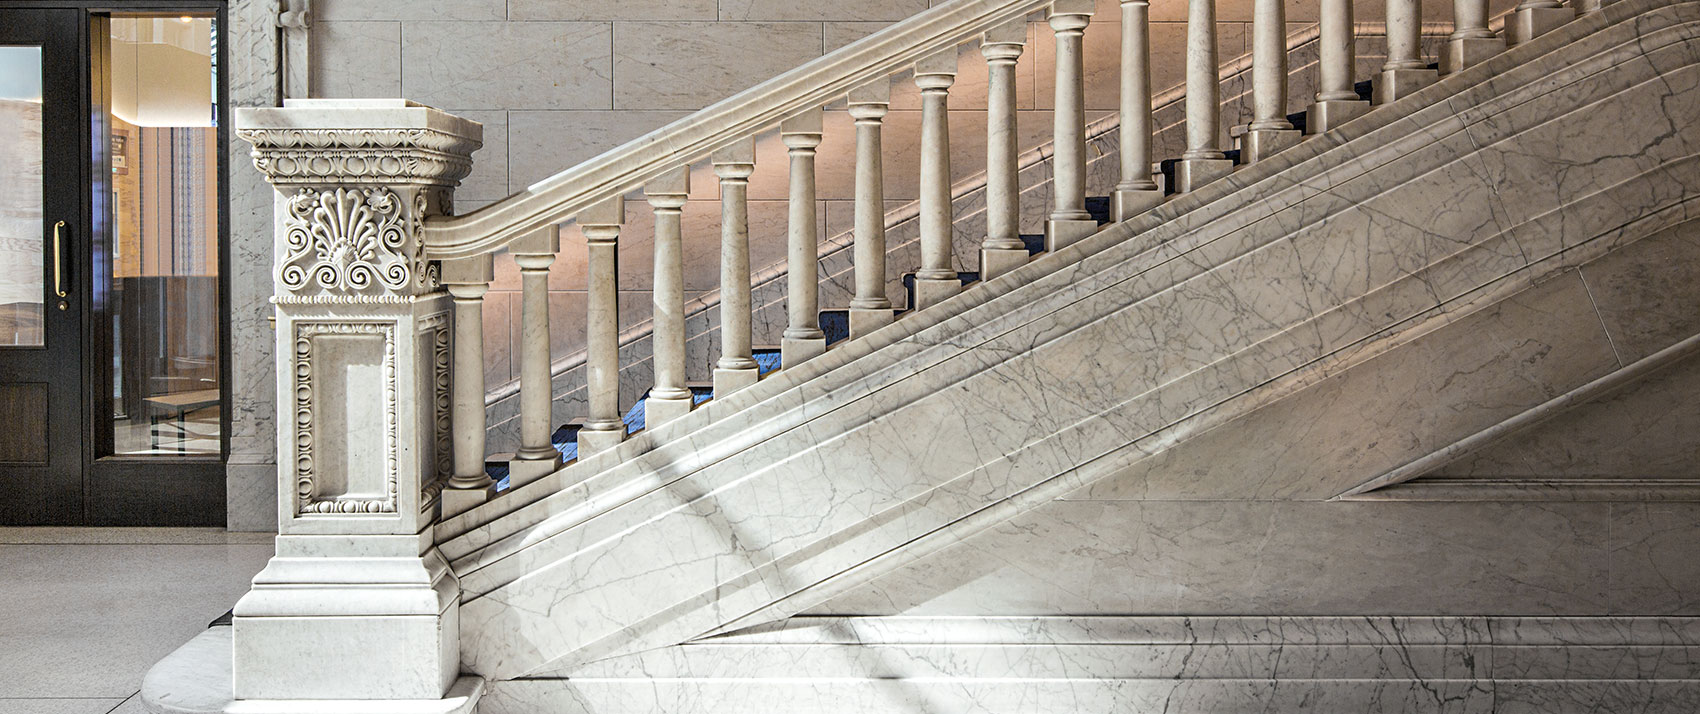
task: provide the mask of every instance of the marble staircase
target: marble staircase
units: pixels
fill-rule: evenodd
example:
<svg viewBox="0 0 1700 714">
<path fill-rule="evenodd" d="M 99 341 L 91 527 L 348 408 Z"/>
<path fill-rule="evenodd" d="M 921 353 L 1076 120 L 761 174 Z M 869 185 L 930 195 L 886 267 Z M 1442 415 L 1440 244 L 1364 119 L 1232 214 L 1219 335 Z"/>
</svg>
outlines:
<svg viewBox="0 0 1700 714">
<path fill-rule="evenodd" d="M 1636 0 L 1567 9 L 1527 3 L 1506 19 L 1515 47 L 1488 29 L 1485 2 L 1459 0 L 1438 77 L 1425 74 L 1415 3 L 1390 7 L 1389 61 L 1364 100 L 1351 68 L 1351 4 L 1323 2 L 1318 87 L 1303 139 L 1285 117 L 1282 2 L 1259 2 L 1254 103 L 1237 166 L 1220 143 L 1211 2 L 1190 3 L 1186 144 L 1168 179 L 1153 173 L 1142 2 L 1121 3 L 1125 89 L 1115 159 L 1122 170 L 1101 216 L 1089 201 L 1078 45 L 1094 3 L 953 0 L 477 212 L 454 217 L 445 209 L 478 125 L 400 100 L 306 101 L 238 116 L 260 167 L 279 188 L 279 391 L 284 395 L 279 553 L 235 610 L 231 629 L 191 648 L 231 664 L 227 711 L 824 711 L 1689 712 L 1700 704 L 1690 583 L 1700 579 L 1680 545 L 1692 515 L 1680 477 L 1635 504 L 1508 502 L 1444 507 L 1359 499 L 1437 459 L 1590 399 L 1684 361 L 1700 328 L 1694 290 L 1700 247 L 1700 3 Z M 961 44 L 978 41 L 988 62 L 1014 64 L 1013 24 L 1046 10 L 1057 41 L 1056 115 L 1042 252 L 1024 236 L 1002 69 L 991 71 L 984 254 L 977 272 L 953 260 L 947 99 Z M 785 322 L 775 371 L 757 361 L 744 189 L 755 135 L 776 129 L 789 149 L 791 191 Z M 520 446 L 500 489 L 487 472 L 479 307 L 495 250 L 516 254 L 525 290 Z M 878 126 L 893 76 L 904 74 L 923 90 L 919 263 L 907 305 L 888 294 Z M 857 230 L 853 301 L 822 322 L 813 167 L 825 106 L 843 96 L 857 123 Z M 713 171 L 722 203 L 720 355 L 709 383 L 688 377 L 677 213 L 696 165 Z M 654 367 L 639 431 L 620 407 L 615 255 L 629 192 L 656 207 Z M 546 285 L 564 220 L 589 241 L 586 413 L 573 433 L 571 462 L 556 445 Z M 314 245 L 345 234 L 388 247 L 379 266 L 314 259 Z M 1627 541 L 1610 547 L 1583 524 L 1608 520 Z M 1679 433 L 1661 442 L 1679 469 L 1693 442 Z"/>
</svg>

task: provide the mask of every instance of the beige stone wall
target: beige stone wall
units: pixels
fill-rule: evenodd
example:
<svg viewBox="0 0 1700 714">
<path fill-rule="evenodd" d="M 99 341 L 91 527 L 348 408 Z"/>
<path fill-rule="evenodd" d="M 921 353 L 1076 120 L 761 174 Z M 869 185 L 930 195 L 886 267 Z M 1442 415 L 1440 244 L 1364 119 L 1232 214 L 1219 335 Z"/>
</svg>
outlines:
<svg viewBox="0 0 1700 714">
<path fill-rule="evenodd" d="M 475 170 L 457 193 L 457 210 L 470 211 L 926 8 L 930 0 L 429 0 L 401 3 L 366 0 L 317 0 L 312 42 L 312 79 L 317 96 L 403 96 L 479 121 L 485 125 L 485 147 L 475 155 Z M 784 261 L 786 151 L 774 135 L 758 144 L 758 170 L 751 183 L 752 264 L 758 268 Z M 958 182 L 984 171 L 985 67 L 978 52 L 965 47 L 952 100 L 953 175 Z M 718 288 L 718 198 L 711 171 L 699 165 L 685 219 L 686 299 Z M 898 78 L 887 123 L 885 165 L 887 197 L 894 208 L 916 199 L 920 97 L 911 82 Z M 1029 26 L 1029 45 L 1018 66 L 1019 128 L 1024 149 L 1049 140 L 1054 53 L 1049 26 L 1037 21 Z M 846 231 L 851 223 L 853 129 L 847 115 L 829 106 L 819 170 L 822 233 Z M 551 276 L 554 355 L 559 359 L 582 348 L 586 299 L 584 245 L 570 226 Z M 502 260 L 486 303 L 487 379 L 493 387 L 518 378 L 518 276 L 511 260 Z M 621 323 L 631 327 L 650 315 L 649 207 L 634 194 L 621 244 Z M 1088 120 L 1103 116 L 1117 107 L 1118 2 L 1102 0 L 1086 38 Z M 1183 82 L 1184 0 L 1156 0 L 1152 3 L 1153 87 L 1163 89 Z M 1252 0 L 1218 1 L 1220 55 L 1224 61 L 1249 51 Z M 1289 2 L 1289 31 L 1316 21 L 1318 0 Z M 1358 20 L 1378 21 L 1382 16 L 1383 0 L 1359 0 Z M 1450 5 L 1431 2 L 1425 20 L 1450 21 Z M 1040 216 L 1027 215 L 1023 231 L 1038 232 Z M 1224 111 L 1223 127 L 1248 120 Z M 1309 101 L 1295 85 L 1294 110 Z M 1514 5 L 1516 0 L 1495 0 L 1496 11 Z M 893 276 L 917 267 L 893 264 Z M 622 394 L 627 404 L 641 395 Z"/>
</svg>

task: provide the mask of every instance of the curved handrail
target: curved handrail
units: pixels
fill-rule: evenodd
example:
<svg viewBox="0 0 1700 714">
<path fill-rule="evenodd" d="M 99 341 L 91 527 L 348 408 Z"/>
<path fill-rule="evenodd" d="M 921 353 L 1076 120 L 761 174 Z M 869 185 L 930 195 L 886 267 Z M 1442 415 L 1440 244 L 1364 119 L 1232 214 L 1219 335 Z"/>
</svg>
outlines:
<svg viewBox="0 0 1700 714">
<path fill-rule="evenodd" d="M 429 218 L 424 227 L 426 253 L 432 259 L 464 258 L 493 252 L 540 228 L 570 220 L 586 208 L 636 189 L 664 172 L 699 161 L 721 147 L 755 135 L 797 113 L 825 105 L 866 84 L 891 77 L 921 59 L 968 42 L 978 34 L 1051 6 L 1056 0 L 952 0 L 893 25 L 538 182 L 519 193 L 463 216 Z"/>
</svg>

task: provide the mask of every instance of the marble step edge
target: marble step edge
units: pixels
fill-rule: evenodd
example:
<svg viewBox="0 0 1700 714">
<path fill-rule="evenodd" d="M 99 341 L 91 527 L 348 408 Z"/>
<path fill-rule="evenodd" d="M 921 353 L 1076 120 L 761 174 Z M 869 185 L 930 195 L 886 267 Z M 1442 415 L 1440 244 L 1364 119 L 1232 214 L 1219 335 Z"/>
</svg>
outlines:
<svg viewBox="0 0 1700 714">
<path fill-rule="evenodd" d="M 743 410 L 758 402 L 778 399 L 792 403 L 799 397 L 792 391 L 819 375 L 865 357 L 890 362 L 909 356 L 871 355 L 882 347 L 926 329 L 948 325 L 971 329 L 987 320 L 976 317 L 997 307 L 986 305 L 1000 296 L 1026 288 L 1039 289 L 1040 278 L 1055 278 L 1062 269 L 1075 269 L 1080 258 L 1112 248 L 1138 255 L 1152 249 L 1159 239 L 1126 241 L 1129 234 L 1161 227 L 1176 216 L 1205 207 L 1220 215 L 1231 210 L 1218 204 L 1222 198 L 1293 165 L 1380 128 L 1373 113 L 1341 130 L 1338 136 L 1321 137 L 1274 158 L 1243 170 L 1234 176 L 1171 202 L 1156 213 L 1175 213 L 1171 216 L 1149 214 L 1058 253 L 1068 262 L 1039 260 L 1012 274 L 1027 280 L 998 280 L 953 300 L 958 310 L 934 310 L 897 322 L 904 329 L 884 330 L 773 378 L 774 384 L 766 384 L 706 405 L 699 419 L 681 419 L 667 425 L 656 438 L 621 448 L 633 453 L 605 452 L 581 464 L 576 477 L 558 473 L 516 498 L 509 496 L 441 525 L 438 539 L 457 555 L 468 553 L 503 537 L 540 523 L 544 516 L 559 512 L 557 508 L 546 506 L 535 516 L 514 521 L 506 516 L 585 480 L 585 473 L 596 474 L 657 446 L 657 442 L 701 427 L 704 419 L 722 432 L 745 425 L 713 424 L 716 411 Z M 1496 67 L 1492 61 L 1442 81 L 1424 92 L 1482 90 L 1481 82 L 1506 67 Z M 1639 3 L 1621 3 L 1616 6 L 1619 15 L 1592 23 L 1575 23 L 1569 28 L 1582 36 L 1621 22 L 1646 8 Z M 859 379 L 872 368 L 867 368 L 840 375 L 849 380 Z M 496 530 L 477 530 L 481 521 L 495 521 Z M 601 501 L 605 505 L 611 502 L 580 495 L 567 498 Z M 842 385 L 822 384 L 817 387 L 826 392 Z M 1396 120 L 1408 123 L 1414 120 L 1408 115 Z M 1391 115 L 1386 115 L 1384 125 L 1395 122 Z M 1079 279 L 1083 275 L 1077 272 L 1065 276 Z M 1518 49 L 1537 49 L 1536 43 Z M 1185 233 L 1186 226 L 1173 229 Z"/>
<path fill-rule="evenodd" d="M 1136 644 L 1167 645 L 1206 642 L 1228 644 L 1266 644 L 1271 642 L 1350 645 L 1398 643 L 1421 645 L 1476 643 L 1522 646 L 1571 645 L 1621 645 L 1700 646 L 1700 617 L 1662 616 L 1316 616 L 1269 615 L 1259 616 L 853 616 L 803 615 L 692 640 L 689 645 L 746 644 L 948 645 L 955 644 Z"/>
<path fill-rule="evenodd" d="M 664 711 L 679 714 L 898 712 L 968 714 L 1076 714 L 1080 712 L 1161 712 L 1165 714 L 1269 714 L 1276 711 L 1321 714 L 1690 714 L 1700 707 L 1700 680 L 1565 680 L 1413 679 L 1407 678 L 1327 680 L 1243 679 L 1202 680 L 1186 679 L 834 679 L 780 678 L 771 680 L 607 679 L 530 679 L 493 682 L 480 710 L 481 714 L 532 714 L 539 712 L 618 714 Z"/>
</svg>

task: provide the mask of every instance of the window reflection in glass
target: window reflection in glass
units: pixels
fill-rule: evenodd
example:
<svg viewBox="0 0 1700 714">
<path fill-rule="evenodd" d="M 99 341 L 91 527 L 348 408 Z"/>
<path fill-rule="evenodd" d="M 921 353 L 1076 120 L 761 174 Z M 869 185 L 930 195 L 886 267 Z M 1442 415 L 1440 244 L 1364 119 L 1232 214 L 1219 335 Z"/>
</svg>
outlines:
<svg viewBox="0 0 1700 714">
<path fill-rule="evenodd" d="M 113 343 L 114 451 L 120 454 L 157 453 L 171 454 L 218 453 L 220 446 L 219 258 L 218 143 L 216 102 L 215 29 L 211 18 L 175 16 L 114 16 L 111 21 L 111 109 L 108 151 L 112 193 L 108 260 L 112 280 L 108 303 Z"/>
<path fill-rule="evenodd" d="M 43 224 L 42 159 L 42 80 L 40 47 L 0 46 L 0 347 L 41 347 L 44 343 L 42 325 L 45 296 L 44 257 L 46 228 Z"/>
</svg>

